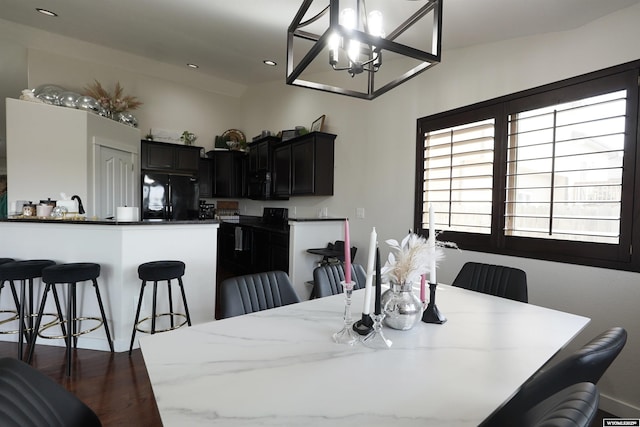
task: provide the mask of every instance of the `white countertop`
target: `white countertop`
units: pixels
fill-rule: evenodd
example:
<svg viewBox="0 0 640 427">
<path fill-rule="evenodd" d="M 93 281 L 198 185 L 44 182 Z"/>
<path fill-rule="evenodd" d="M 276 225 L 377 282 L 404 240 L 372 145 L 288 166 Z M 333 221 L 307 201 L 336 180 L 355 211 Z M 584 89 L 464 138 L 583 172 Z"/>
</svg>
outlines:
<svg viewBox="0 0 640 427">
<path fill-rule="evenodd" d="M 521 384 L 578 334 L 590 320 L 583 317 L 452 287 L 439 285 L 436 304 L 449 321 L 442 325 L 420 323 L 410 331 L 383 330 L 394 343 L 389 350 L 374 350 L 359 344 L 352 347 L 332 342 L 332 334 L 341 328 L 344 297 L 340 295 L 314 300 L 243 316 L 202 324 L 140 339 L 142 350 L 164 426 L 371 426 L 477 426 L 516 392 Z M 354 318 L 360 317 L 363 290 L 354 292 Z"/>
</svg>

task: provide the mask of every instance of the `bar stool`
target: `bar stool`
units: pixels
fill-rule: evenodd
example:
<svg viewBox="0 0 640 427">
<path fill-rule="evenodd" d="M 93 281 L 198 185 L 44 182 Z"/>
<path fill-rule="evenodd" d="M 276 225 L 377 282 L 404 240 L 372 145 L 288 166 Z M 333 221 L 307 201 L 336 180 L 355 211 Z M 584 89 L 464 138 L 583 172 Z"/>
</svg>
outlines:
<svg viewBox="0 0 640 427">
<path fill-rule="evenodd" d="M 186 324 L 191 327 L 191 321 L 182 279 L 185 271 L 185 263 L 181 261 L 154 261 L 141 264 L 138 268 L 138 276 L 142 281 L 135 319 L 134 322 L 129 353 L 131 354 L 133 347 L 135 336 L 137 331 L 153 334 L 157 332 L 164 332 L 178 328 Z M 153 281 L 154 285 L 153 292 L 152 312 L 151 315 L 139 321 L 139 319 L 145 288 L 147 281 Z M 169 312 L 158 314 L 156 310 L 157 304 L 157 281 L 166 281 L 167 285 L 169 304 Z M 184 306 L 185 314 L 173 312 L 173 305 L 171 287 L 171 280 L 177 279 L 180 288 Z M 169 316 L 170 322 L 170 327 L 159 330 L 156 329 L 156 319 L 165 316 Z M 150 319 L 151 321 L 151 328 L 147 330 L 141 328 L 140 324 Z M 174 317 L 176 316 L 186 319 L 181 323 L 175 326 Z"/>
<path fill-rule="evenodd" d="M 34 279 L 42 277 L 43 270 L 47 267 L 55 265 L 55 262 L 51 260 L 26 260 L 22 261 L 11 261 L 0 264 L 0 284 L 4 284 L 5 281 L 9 281 L 12 291 L 16 308 L 17 316 L 6 320 L 9 321 L 18 319 L 18 330 L 10 331 L 5 331 L 2 333 L 18 333 L 18 359 L 22 360 L 24 339 L 30 342 L 38 329 L 33 327 L 33 304 L 34 294 L 33 285 Z M 61 309 L 58 294 L 54 292 L 54 297 L 57 310 L 57 316 L 62 318 Z M 21 285 L 20 290 L 19 298 L 15 289 L 14 281 L 20 281 Z M 29 296 L 27 301 L 27 287 Z M 28 321 L 25 323 L 25 316 Z M 54 314 L 45 314 L 55 316 Z"/>
<path fill-rule="evenodd" d="M 97 330 L 100 326 L 104 327 L 111 353 L 114 349 L 97 281 L 100 274 L 100 264 L 94 263 L 67 263 L 44 268 L 42 272 L 42 280 L 46 285 L 36 320 L 35 328 L 39 333 L 33 335 L 30 345 L 27 362 L 31 363 L 37 335 L 50 339 L 65 339 L 66 347 L 66 375 L 71 376 L 71 361 L 72 339 L 73 337 L 73 348 L 77 348 L 77 340 L 78 336 Z M 67 286 L 67 297 L 66 318 L 65 318 L 39 329 L 49 289 L 55 290 L 58 284 Z M 77 283 L 92 281 L 102 318 L 94 317 L 77 317 Z M 63 336 L 48 336 L 41 334 L 47 329 L 59 324 L 63 331 Z M 99 321 L 98 325 L 92 328 L 78 331 L 78 322 L 87 320 Z M 66 333 L 64 326 L 65 322 L 67 324 Z"/>
</svg>

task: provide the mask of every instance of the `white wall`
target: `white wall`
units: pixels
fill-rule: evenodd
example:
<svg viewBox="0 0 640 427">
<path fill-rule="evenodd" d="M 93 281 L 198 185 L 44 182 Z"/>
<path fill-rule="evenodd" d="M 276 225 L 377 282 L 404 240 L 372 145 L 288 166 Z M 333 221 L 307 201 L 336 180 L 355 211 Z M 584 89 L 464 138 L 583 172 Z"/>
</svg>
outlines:
<svg viewBox="0 0 640 427">
<path fill-rule="evenodd" d="M 0 38 L 0 136 L 0 174 L 6 174 L 6 112 L 4 100 L 6 96 L 19 96 L 20 90 L 26 87 L 27 83 L 27 52 L 25 48 L 7 40 Z"/>
<path fill-rule="evenodd" d="M 295 209 L 298 216 L 315 216 L 321 207 L 327 206 L 330 215 L 351 217 L 351 242 L 360 248 L 357 259 L 364 264 L 371 227 L 377 227 L 381 248 L 386 252 L 385 239 L 403 237 L 413 224 L 416 120 L 421 117 L 582 74 L 640 58 L 640 50 L 634 40 L 640 39 L 640 6 L 636 5 L 574 30 L 518 39 L 444 52 L 441 64 L 373 101 L 365 101 L 293 87 L 277 82 L 249 88 L 243 100 L 244 127 L 250 136 L 262 129 L 278 130 L 309 123 L 322 114 L 327 114 L 327 131 L 336 133 L 335 195 L 327 198 L 295 198 L 279 204 Z M 568 349 L 573 350 L 607 328 L 620 325 L 630 333 L 626 348 L 600 383 L 603 408 L 621 416 L 640 416 L 640 395 L 637 391 L 640 380 L 640 312 L 636 306 L 640 299 L 640 274 L 478 253 L 449 251 L 439 270 L 439 281 L 451 282 L 466 259 L 521 267 L 527 272 L 530 292 L 529 302 L 590 317 L 593 321 Z M 262 204 L 255 202 L 241 202 L 241 210 L 248 213 L 258 213 Z M 355 209 L 365 207 L 365 219 L 356 219 Z M 439 307 L 446 314 L 447 307 Z"/>
<path fill-rule="evenodd" d="M 29 63 L 29 87 L 34 88 L 42 84 L 55 84 L 67 89 L 81 93 L 85 87 L 97 80 L 108 90 L 112 91 L 117 81 L 123 86 L 125 95 L 135 96 L 144 103 L 140 108 L 131 111 L 138 120 L 140 132 L 144 136 L 152 128 L 180 131 L 189 130 L 197 135 L 198 139 L 195 145 L 202 146 L 209 150 L 213 148 L 215 135 L 219 135 L 226 130 L 239 125 L 239 101 L 237 97 L 221 95 L 175 82 L 143 74 L 114 65 L 108 65 L 66 57 L 36 49 L 29 49 L 28 59 Z"/>
</svg>

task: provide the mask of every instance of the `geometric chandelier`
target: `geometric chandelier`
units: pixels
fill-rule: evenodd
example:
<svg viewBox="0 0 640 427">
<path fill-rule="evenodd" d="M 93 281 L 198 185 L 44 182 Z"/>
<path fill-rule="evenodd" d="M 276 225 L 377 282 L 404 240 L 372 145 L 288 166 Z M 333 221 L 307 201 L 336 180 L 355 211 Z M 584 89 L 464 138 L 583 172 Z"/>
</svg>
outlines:
<svg viewBox="0 0 640 427">
<path fill-rule="evenodd" d="M 439 63 L 441 58 L 442 12 L 442 0 L 304 0 L 288 29 L 286 84 L 298 86 L 365 99 L 372 100 L 429 68 Z"/>
</svg>

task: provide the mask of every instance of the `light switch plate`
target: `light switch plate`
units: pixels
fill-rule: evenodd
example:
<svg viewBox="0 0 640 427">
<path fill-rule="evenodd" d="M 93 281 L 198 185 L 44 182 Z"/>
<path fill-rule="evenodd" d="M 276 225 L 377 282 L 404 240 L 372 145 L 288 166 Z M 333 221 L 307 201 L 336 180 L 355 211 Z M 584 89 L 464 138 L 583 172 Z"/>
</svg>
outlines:
<svg viewBox="0 0 640 427">
<path fill-rule="evenodd" d="M 365 209 L 363 208 L 356 208 L 356 217 L 359 219 L 364 219 L 365 217 Z"/>
</svg>

